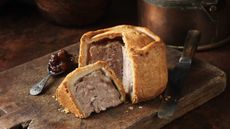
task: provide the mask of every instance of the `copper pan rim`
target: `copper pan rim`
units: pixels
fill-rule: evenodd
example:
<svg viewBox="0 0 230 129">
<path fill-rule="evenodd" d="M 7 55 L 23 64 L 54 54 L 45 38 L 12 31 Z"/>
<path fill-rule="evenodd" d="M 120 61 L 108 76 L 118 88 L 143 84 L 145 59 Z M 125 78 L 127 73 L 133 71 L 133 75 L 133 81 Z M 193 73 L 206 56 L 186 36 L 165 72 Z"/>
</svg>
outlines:
<svg viewBox="0 0 230 129">
<path fill-rule="evenodd" d="M 198 47 L 198 51 L 201 51 L 208 50 L 220 47 L 228 43 L 229 41 L 230 43 L 230 36 L 229 36 L 223 40 L 219 41 L 215 43 L 212 43 L 204 45 L 199 45 Z M 171 45 L 167 44 L 167 48 L 168 47 L 181 50 L 185 47 L 180 45 L 179 46 L 173 45 Z"/>
</svg>

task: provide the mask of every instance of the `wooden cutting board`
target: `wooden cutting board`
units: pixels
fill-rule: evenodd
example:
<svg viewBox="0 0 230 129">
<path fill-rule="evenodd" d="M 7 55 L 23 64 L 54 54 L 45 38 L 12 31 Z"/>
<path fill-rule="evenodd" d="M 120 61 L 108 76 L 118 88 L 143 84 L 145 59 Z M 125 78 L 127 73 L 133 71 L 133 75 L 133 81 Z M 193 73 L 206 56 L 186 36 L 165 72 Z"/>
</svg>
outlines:
<svg viewBox="0 0 230 129">
<path fill-rule="evenodd" d="M 133 105 L 128 102 L 115 108 L 110 109 L 99 114 L 94 114 L 86 119 L 80 119 L 76 118 L 71 114 L 67 114 L 63 113 L 59 105 L 52 96 L 54 95 L 55 90 L 62 80 L 63 80 L 64 76 L 53 78 L 49 80 L 48 85 L 40 96 L 31 96 L 28 94 L 31 86 L 36 83 L 46 75 L 46 68 L 48 59 L 50 54 L 39 58 L 0 73 L 0 129 L 6 129 L 14 127 L 14 129 L 18 128 L 27 127 L 30 129 L 88 129 L 92 128 L 101 129 L 115 129 L 136 128 L 138 129 L 145 128 L 159 129 L 173 120 L 199 106 L 223 92 L 226 85 L 226 77 L 225 73 L 216 67 L 204 62 L 197 60 L 195 60 L 188 78 L 185 83 L 185 87 L 183 91 L 183 96 L 180 100 L 175 114 L 170 120 L 162 120 L 157 118 L 156 114 L 159 104 L 159 97 L 153 100 L 134 105 Z M 178 60 L 180 53 L 176 50 L 168 49 L 167 53 L 168 57 L 168 64 L 169 69 L 173 68 Z M 79 47 L 78 43 L 66 48 L 70 53 L 78 53 Z"/>
</svg>

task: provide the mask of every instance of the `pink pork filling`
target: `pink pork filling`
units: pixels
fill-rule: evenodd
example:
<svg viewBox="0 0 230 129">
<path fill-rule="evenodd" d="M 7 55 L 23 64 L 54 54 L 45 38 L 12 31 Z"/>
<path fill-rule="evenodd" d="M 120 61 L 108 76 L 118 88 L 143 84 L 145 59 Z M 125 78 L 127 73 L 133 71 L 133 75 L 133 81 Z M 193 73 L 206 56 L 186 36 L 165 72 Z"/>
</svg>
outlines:
<svg viewBox="0 0 230 129">
<path fill-rule="evenodd" d="M 121 102 L 120 98 L 120 94 L 117 89 L 112 80 L 107 76 L 105 74 L 102 70 L 97 70 L 77 80 L 74 86 L 75 86 L 73 93 L 76 100 L 81 109 L 85 114 L 87 116 L 88 116 L 93 112 L 97 112 L 98 114 L 101 110 L 102 111 L 107 109 L 105 108 L 114 107 L 120 104 Z"/>
<path fill-rule="evenodd" d="M 117 75 L 119 79 L 122 79 L 123 71 L 123 63 L 122 46 L 123 42 L 121 38 L 117 38 L 115 39 L 104 39 L 104 40 L 93 43 L 90 47 L 89 50 L 88 64 L 91 64 L 96 62 L 100 60 L 102 61 L 106 61 L 110 67 L 114 70 L 115 74 Z"/>
</svg>

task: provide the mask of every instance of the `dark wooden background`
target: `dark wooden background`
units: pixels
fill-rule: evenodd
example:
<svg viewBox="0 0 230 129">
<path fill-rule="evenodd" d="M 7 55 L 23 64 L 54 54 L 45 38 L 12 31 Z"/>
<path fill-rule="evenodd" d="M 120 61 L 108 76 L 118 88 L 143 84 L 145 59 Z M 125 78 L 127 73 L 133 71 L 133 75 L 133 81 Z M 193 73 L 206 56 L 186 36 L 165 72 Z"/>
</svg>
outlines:
<svg viewBox="0 0 230 129">
<path fill-rule="evenodd" d="M 135 1 L 131 0 L 113 0 L 112 5 L 106 17 L 99 22 L 85 27 L 68 28 L 55 25 L 42 17 L 37 9 L 35 5 L 26 5 L 21 3 L 15 2 L 12 3 L 0 8 L 0 72 L 11 68 L 15 66 L 26 62 L 51 52 L 80 41 L 78 40 L 84 32 L 88 31 L 120 24 L 130 24 L 137 25 L 137 6 Z M 230 89 L 227 81 L 227 87 L 225 92 L 219 96 L 175 121 L 163 128 L 165 129 L 230 129 Z M 217 66 L 227 73 L 227 77 L 230 72 L 230 42 L 221 47 L 211 50 L 196 53 L 196 57 Z"/>
</svg>

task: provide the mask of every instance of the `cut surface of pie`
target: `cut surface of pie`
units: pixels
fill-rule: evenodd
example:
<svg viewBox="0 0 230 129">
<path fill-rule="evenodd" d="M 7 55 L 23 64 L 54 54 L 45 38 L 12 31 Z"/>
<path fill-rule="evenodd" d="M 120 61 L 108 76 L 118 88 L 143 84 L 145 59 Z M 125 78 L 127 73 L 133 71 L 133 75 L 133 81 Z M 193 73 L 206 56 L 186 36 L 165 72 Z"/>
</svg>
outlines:
<svg viewBox="0 0 230 129">
<path fill-rule="evenodd" d="M 90 116 L 90 114 L 94 112 L 98 113 L 107 109 L 107 108 L 114 107 L 124 102 L 125 98 L 125 93 L 122 85 L 118 78 L 117 78 L 115 73 L 109 67 L 106 63 L 102 62 L 96 62 L 96 63 L 83 67 L 79 68 L 68 74 L 56 91 L 56 97 L 58 101 L 61 105 L 65 107 L 65 109 L 73 113 L 78 117 L 81 118 L 85 118 L 89 116 Z"/>
</svg>

